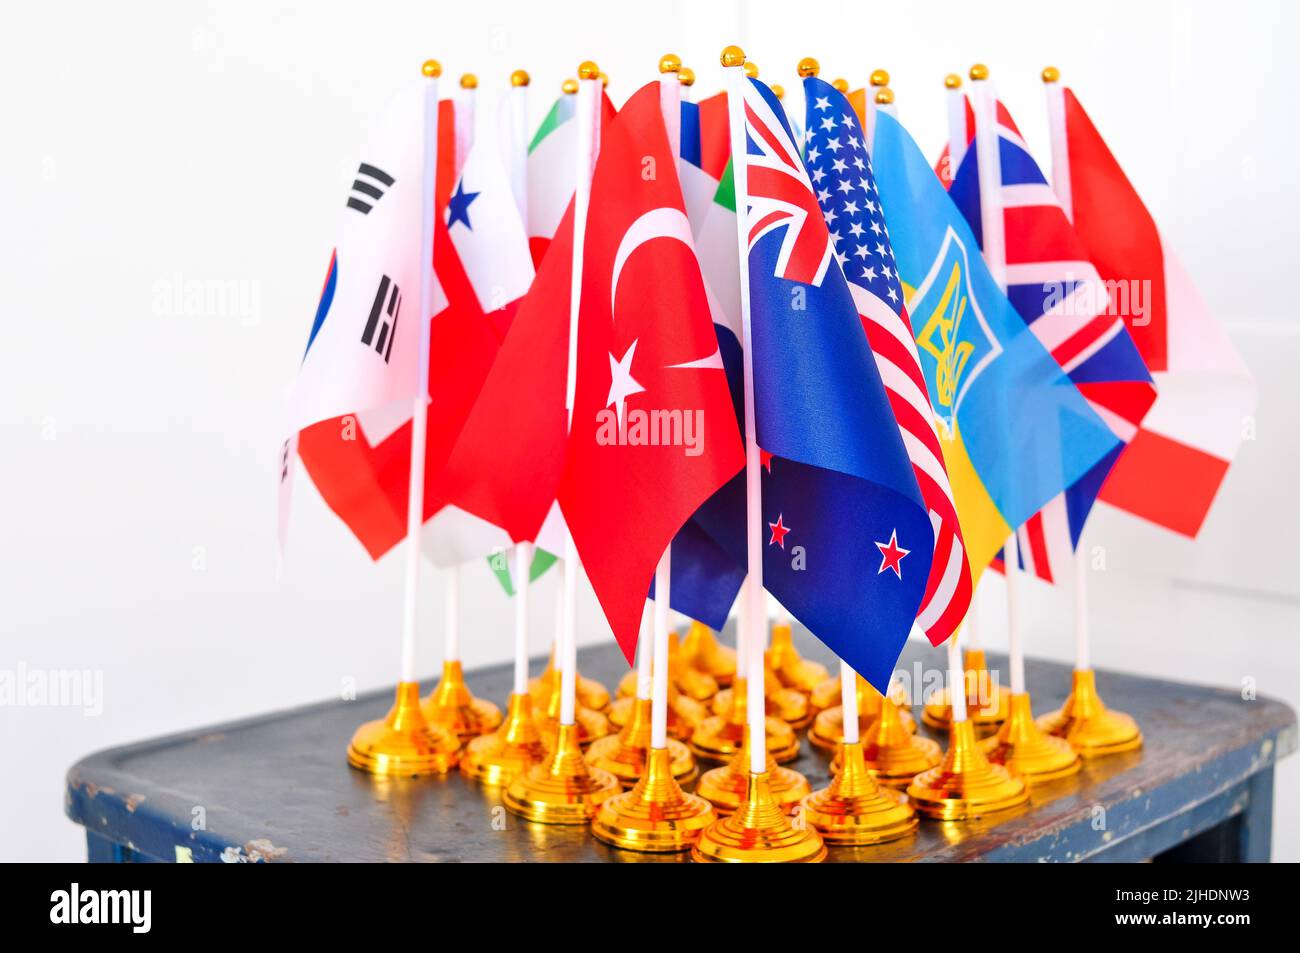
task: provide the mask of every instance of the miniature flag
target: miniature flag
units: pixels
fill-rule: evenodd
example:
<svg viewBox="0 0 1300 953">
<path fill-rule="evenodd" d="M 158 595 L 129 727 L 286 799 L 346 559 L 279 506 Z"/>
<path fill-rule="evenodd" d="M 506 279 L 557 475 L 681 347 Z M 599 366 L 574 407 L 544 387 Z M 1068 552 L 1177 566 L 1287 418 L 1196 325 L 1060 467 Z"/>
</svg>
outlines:
<svg viewBox="0 0 1300 953">
<path fill-rule="evenodd" d="M 511 542 L 507 534 L 495 526 L 446 506 L 436 493 L 436 477 L 456 440 L 533 275 L 526 235 L 494 142 L 486 139 L 474 146 L 435 226 L 434 266 L 448 299 L 448 307 L 432 322 L 426 469 L 424 549 L 441 566 L 483 556 Z M 357 413 L 310 428 L 302 434 L 298 451 L 328 505 L 346 522 L 374 559 L 405 537 L 410 464 L 411 401 Z"/>
<path fill-rule="evenodd" d="M 576 94 L 564 93 L 557 99 L 539 127 L 530 145 L 527 168 L 528 188 L 528 234 L 534 262 L 538 265 L 555 236 L 575 191 L 577 160 L 577 125 L 575 121 Z M 602 123 L 607 122 L 616 112 L 608 96 L 602 94 Z"/>
<path fill-rule="evenodd" d="M 1104 481 L 1157 397 L 1151 378 L 1119 314 L 1110 307 L 1107 289 L 1004 105 L 996 104 L 1008 296 L 1021 317 L 1116 437 L 1118 446 L 1017 530 L 1021 567 L 1049 583 L 1066 571 L 1088 516 Z M 983 246 L 977 150 L 968 149 L 948 192 Z"/>
<path fill-rule="evenodd" d="M 397 404 L 409 408 L 419 391 L 417 364 L 420 330 L 419 300 L 422 166 L 423 86 L 415 85 L 403 90 L 388 107 L 370 136 L 344 200 L 337 243 L 331 257 L 299 371 L 289 399 L 288 424 L 294 432 L 321 421 Z M 425 321 L 447 304 L 436 280 L 432 311 Z"/>
<path fill-rule="evenodd" d="M 1122 317 L 1155 382 L 1158 397 L 1102 487 L 1099 499 L 1189 537 L 1197 535 L 1258 403 L 1254 378 L 1163 239 L 1151 215 L 1070 89 L 1063 89 L 1066 168 L 1053 170 L 1066 189 L 1066 206 L 1086 252 L 1110 290 L 1110 309 Z"/>
<path fill-rule="evenodd" d="M 974 583 L 1009 535 L 1067 486 L 1074 483 L 1116 446 L 1117 440 L 1026 326 L 985 267 L 976 240 L 915 143 L 891 114 L 876 112 L 873 166 L 914 333 L 932 404 L 944 423 L 941 438 Z"/>
<path fill-rule="evenodd" d="M 743 451 L 671 147 L 661 112 L 658 80 L 636 92 L 604 130 L 591 188 L 591 214 L 587 223 L 578 343 L 577 383 L 566 462 L 558 498 L 584 568 L 626 658 L 633 659 L 645 599 L 657 564 L 673 538 L 699 506 L 743 467 Z"/>
<path fill-rule="evenodd" d="M 926 591 L 934 545 L 931 523 L 875 360 L 836 255 L 832 239 L 780 103 L 763 83 L 746 78 L 744 108 L 748 146 L 744 159 L 748 191 L 736 203 L 746 210 L 757 437 L 762 450 L 763 584 L 792 614 L 878 689 L 885 690 Z M 743 566 L 745 558 L 743 481 L 729 485 L 729 507 L 712 504 L 699 514 L 702 524 Z"/>
<path fill-rule="evenodd" d="M 835 246 L 835 255 L 842 267 L 934 531 L 934 553 L 917 623 L 934 645 L 942 644 L 964 620 L 971 596 L 970 572 L 934 418 L 901 287 L 861 125 L 849 100 L 831 85 L 815 76 L 803 80 L 807 106 L 805 163 Z"/>
</svg>

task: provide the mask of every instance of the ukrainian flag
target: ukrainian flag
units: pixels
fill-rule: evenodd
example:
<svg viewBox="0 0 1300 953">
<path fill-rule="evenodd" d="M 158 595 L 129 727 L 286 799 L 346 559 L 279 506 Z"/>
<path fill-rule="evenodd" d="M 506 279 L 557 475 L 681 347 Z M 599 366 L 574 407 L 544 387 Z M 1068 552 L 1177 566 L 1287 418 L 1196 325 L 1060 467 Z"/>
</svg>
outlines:
<svg viewBox="0 0 1300 953">
<path fill-rule="evenodd" d="M 1114 448 L 1118 441 L 1033 334 L 998 286 L 982 260 L 979 245 L 915 142 L 892 116 L 878 110 L 872 156 L 874 173 L 932 404 L 940 419 L 940 437 L 975 582 L 1011 533 Z"/>
</svg>

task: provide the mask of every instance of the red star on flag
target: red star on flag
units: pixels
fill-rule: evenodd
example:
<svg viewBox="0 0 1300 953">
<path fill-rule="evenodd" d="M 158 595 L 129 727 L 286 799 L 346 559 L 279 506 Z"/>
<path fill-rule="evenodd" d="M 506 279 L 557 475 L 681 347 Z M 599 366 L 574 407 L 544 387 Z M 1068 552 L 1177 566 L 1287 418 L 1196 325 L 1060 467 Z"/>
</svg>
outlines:
<svg viewBox="0 0 1300 953">
<path fill-rule="evenodd" d="M 901 562 L 904 557 L 909 554 L 910 550 L 900 548 L 897 543 L 896 530 L 894 530 L 888 543 L 874 542 L 882 554 L 882 562 L 878 571 L 878 575 L 892 569 L 900 580 L 901 578 Z"/>
<path fill-rule="evenodd" d="M 790 532 L 790 528 L 783 526 L 783 514 L 778 514 L 778 520 L 774 523 L 768 522 L 772 533 L 769 544 L 778 544 L 784 550 L 784 538 Z"/>
</svg>

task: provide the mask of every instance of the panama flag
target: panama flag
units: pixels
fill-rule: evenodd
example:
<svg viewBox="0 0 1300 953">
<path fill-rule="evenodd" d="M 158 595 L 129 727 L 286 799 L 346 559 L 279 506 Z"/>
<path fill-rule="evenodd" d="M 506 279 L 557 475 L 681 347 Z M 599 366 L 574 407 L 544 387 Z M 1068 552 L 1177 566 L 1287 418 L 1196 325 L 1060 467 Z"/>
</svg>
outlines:
<svg viewBox="0 0 1300 953">
<path fill-rule="evenodd" d="M 859 673 L 884 692 L 926 591 L 934 547 L 933 529 L 884 386 L 818 200 L 779 102 L 763 83 L 746 78 L 744 109 L 748 148 L 743 160 L 748 191 L 736 200 L 745 211 L 754 353 L 752 358 L 757 440 L 760 446 L 764 541 L 763 584 L 779 602 Z M 702 524 L 743 566 L 746 558 L 744 480 L 736 480 L 698 516 Z"/>
<path fill-rule="evenodd" d="M 1049 88 L 1053 108 L 1054 172 L 1058 192 L 1088 255 L 1109 288 L 1111 311 L 1122 318 L 1155 381 L 1158 397 L 1100 490 L 1101 500 L 1192 538 L 1202 525 L 1257 404 L 1256 382 L 1165 242 L 1152 217 L 1071 90 Z"/>
<path fill-rule="evenodd" d="M 1024 321 L 1116 437 L 1118 446 L 1017 530 L 1021 567 L 1050 583 L 1067 571 L 1088 515 L 1107 476 L 1157 397 L 1152 379 L 1118 312 L 1111 308 L 1106 288 L 1005 106 L 998 102 L 995 120 L 1001 181 L 999 197 L 1002 208 L 1008 297 Z M 965 151 L 949 193 L 983 248 L 977 149 Z"/>
<path fill-rule="evenodd" d="M 744 455 L 713 322 L 660 103 L 660 83 L 654 81 L 636 92 L 604 130 L 591 186 L 591 209 L 584 248 L 575 396 L 566 462 L 558 498 L 579 556 L 613 631 L 629 662 L 633 658 L 647 590 L 665 549 L 700 505 L 744 467 Z"/>
<path fill-rule="evenodd" d="M 817 76 L 803 80 L 807 107 L 805 163 L 864 329 L 934 531 L 935 552 L 925 593 L 916 622 L 935 646 L 946 640 L 964 620 L 971 596 L 970 571 L 925 380 L 907 313 L 860 119 L 848 98 Z"/>
<path fill-rule="evenodd" d="M 452 448 L 534 274 L 525 233 L 496 144 L 487 138 L 472 146 L 460 175 L 435 223 L 434 266 L 448 303 L 432 323 L 425 498 L 425 551 L 441 564 L 452 564 L 483 555 L 509 540 L 499 529 L 459 514 L 436 495 L 436 477 Z M 383 555 L 405 536 L 410 463 L 411 401 L 370 409 L 354 407 L 352 414 L 311 427 L 301 435 L 298 452 L 327 504 L 346 522 L 373 558 Z"/>
<path fill-rule="evenodd" d="M 534 262 L 539 264 L 557 232 L 575 191 L 576 183 L 577 151 L 576 93 L 563 93 L 554 103 L 537 130 L 530 144 L 527 165 L 528 195 L 528 234 Z M 609 98 L 602 93 L 602 124 L 608 121 L 616 112 Z"/>
<path fill-rule="evenodd" d="M 915 143 L 892 115 L 877 110 L 872 156 L 874 172 L 906 301 L 931 402 L 944 424 L 941 439 L 974 583 L 1010 534 L 1114 449 L 1119 442 L 1028 327 L 988 272 L 973 234 Z"/>
</svg>

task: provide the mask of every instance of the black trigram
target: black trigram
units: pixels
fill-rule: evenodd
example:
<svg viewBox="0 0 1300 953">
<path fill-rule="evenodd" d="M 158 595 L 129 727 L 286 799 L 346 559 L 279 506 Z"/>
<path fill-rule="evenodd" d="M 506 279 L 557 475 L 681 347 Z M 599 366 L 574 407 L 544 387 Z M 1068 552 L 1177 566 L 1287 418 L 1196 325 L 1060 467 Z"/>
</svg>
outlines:
<svg viewBox="0 0 1300 953">
<path fill-rule="evenodd" d="M 386 364 L 389 360 L 396 331 L 401 301 L 400 289 L 388 276 L 384 274 L 377 290 L 368 319 L 361 338 L 362 344 L 373 345 L 376 351 L 383 355 Z"/>
<path fill-rule="evenodd" d="M 351 189 L 353 194 L 348 197 L 347 206 L 364 214 L 368 214 L 383 195 L 385 189 L 391 187 L 395 182 L 394 178 L 379 168 L 363 162 L 359 165 L 358 172 Z"/>
</svg>

